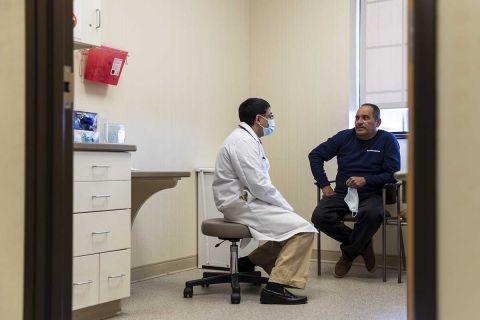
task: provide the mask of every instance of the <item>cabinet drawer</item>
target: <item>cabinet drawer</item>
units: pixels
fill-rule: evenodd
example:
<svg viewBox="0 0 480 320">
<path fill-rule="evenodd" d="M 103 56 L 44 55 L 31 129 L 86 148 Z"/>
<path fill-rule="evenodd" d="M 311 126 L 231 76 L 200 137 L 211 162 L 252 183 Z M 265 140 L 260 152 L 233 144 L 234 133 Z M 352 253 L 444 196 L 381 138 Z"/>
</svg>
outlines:
<svg viewBox="0 0 480 320">
<path fill-rule="evenodd" d="M 101 211 L 105 210 L 126 209 L 131 207 L 131 181 L 101 181 L 99 182 L 74 182 L 74 213 L 80 212 Z"/>
<path fill-rule="evenodd" d="M 131 180 L 131 155 L 127 152 L 88 152 L 76 151 L 74 154 L 74 181 L 92 181 L 115 180 Z"/>
<path fill-rule="evenodd" d="M 111 211 L 75 214 L 73 217 L 73 255 L 78 256 L 114 250 L 125 249 L 131 247 L 131 219 L 130 210 L 117 210 Z"/>
<path fill-rule="evenodd" d="M 100 254 L 100 290 L 99 303 L 102 303 L 130 296 L 130 249 L 104 253 Z"/>
<path fill-rule="evenodd" d="M 72 303 L 73 310 L 75 310 L 97 304 L 99 297 L 99 254 L 73 258 L 73 274 Z"/>
</svg>

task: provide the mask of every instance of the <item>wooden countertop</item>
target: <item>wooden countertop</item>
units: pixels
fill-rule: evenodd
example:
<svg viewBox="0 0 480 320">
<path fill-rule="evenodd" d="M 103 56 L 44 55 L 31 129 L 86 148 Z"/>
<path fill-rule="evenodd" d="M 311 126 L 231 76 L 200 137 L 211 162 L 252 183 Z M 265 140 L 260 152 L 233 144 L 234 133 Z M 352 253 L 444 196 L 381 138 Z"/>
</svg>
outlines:
<svg viewBox="0 0 480 320">
<path fill-rule="evenodd" d="M 74 151 L 85 151 L 108 152 L 133 152 L 137 150 L 137 149 L 136 145 L 122 144 L 118 144 L 96 143 L 74 143 L 73 146 Z"/>
<path fill-rule="evenodd" d="M 133 170 L 131 171 L 132 179 L 150 179 L 154 180 L 160 178 L 175 178 L 190 177 L 192 173 L 185 171 L 141 171 Z"/>
</svg>

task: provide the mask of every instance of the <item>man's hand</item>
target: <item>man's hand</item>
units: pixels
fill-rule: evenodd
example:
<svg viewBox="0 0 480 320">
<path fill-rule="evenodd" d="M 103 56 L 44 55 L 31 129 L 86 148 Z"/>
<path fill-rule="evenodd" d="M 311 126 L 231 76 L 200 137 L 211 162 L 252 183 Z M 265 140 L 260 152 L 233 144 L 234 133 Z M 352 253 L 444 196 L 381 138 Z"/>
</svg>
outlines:
<svg viewBox="0 0 480 320">
<path fill-rule="evenodd" d="M 330 197 L 336 194 L 335 192 L 329 184 L 328 186 L 326 186 L 322 188 L 322 192 L 325 198 L 326 197 Z"/>
<path fill-rule="evenodd" d="M 355 177 L 351 177 L 346 180 L 346 184 L 348 187 L 355 188 L 359 188 L 364 186 L 365 184 L 366 186 L 366 181 L 364 177 L 357 177 L 353 176 Z"/>
</svg>

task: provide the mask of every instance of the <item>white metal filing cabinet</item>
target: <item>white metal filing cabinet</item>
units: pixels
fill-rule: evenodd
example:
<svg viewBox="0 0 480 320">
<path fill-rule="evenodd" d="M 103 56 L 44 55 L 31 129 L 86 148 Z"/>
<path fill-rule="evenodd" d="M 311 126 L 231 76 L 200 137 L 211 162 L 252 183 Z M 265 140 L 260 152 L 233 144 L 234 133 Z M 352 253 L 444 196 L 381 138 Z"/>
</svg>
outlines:
<svg viewBox="0 0 480 320">
<path fill-rule="evenodd" d="M 79 309 L 110 301 L 121 299 L 130 296 L 131 234 L 131 156 L 129 152 L 105 152 L 100 147 L 97 151 L 74 151 L 74 160 L 73 243 L 73 310 Z"/>
</svg>

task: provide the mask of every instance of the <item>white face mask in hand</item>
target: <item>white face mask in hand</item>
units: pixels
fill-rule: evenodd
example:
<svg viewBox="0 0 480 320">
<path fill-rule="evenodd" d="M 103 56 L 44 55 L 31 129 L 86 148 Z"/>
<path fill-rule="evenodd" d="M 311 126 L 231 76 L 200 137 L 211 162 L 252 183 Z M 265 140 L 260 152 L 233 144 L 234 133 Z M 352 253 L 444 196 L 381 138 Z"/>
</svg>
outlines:
<svg viewBox="0 0 480 320">
<path fill-rule="evenodd" d="M 351 212 L 353 217 L 357 217 L 356 216 L 358 212 L 359 199 L 357 189 L 355 188 L 350 188 L 349 186 L 348 191 L 348 192 L 344 200 L 347 204 Z"/>
</svg>

